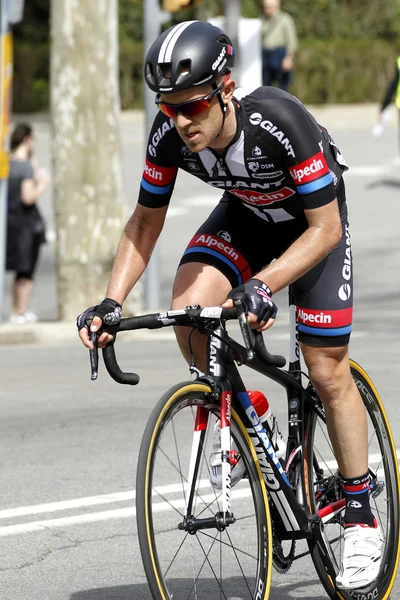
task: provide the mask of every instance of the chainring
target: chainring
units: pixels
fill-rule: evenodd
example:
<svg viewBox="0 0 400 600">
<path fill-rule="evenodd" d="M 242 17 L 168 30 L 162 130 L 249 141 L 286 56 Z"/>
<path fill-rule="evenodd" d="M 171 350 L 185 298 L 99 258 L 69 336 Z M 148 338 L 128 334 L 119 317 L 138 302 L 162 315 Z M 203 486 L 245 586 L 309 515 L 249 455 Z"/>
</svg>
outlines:
<svg viewBox="0 0 400 600">
<path fill-rule="evenodd" d="M 287 540 L 290 545 L 289 551 L 285 552 L 281 542 L 278 538 L 275 531 L 273 531 L 273 555 L 272 560 L 275 570 L 281 574 L 287 573 L 291 567 L 295 553 L 296 544 L 295 540 Z"/>
</svg>

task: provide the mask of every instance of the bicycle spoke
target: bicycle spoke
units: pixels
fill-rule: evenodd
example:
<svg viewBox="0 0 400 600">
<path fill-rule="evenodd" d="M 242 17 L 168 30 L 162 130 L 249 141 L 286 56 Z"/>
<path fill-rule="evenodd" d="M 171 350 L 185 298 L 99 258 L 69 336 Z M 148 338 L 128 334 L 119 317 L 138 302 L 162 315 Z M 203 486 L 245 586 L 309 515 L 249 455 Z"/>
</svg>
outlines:
<svg viewBox="0 0 400 600">
<path fill-rule="evenodd" d="M 182 482 L 182 492 L 186 501 L 186 496 L 184 486 L 186 484 L 188 484 L 188 481 L 181 471 L 179 471 L 175 464 L 172 461 L 172 460 L 164 450 L 159 446 L 156 448 L 162 453 L 165 458 L 174 469 L 179 475 Z M 205 506 L 204 511 L 211 505 L 212 501 L 208 504 L 203 498 L 196 488 L 194 491 L 195 494 L 201 501 Z M 154 492 L 165 501 L 170 504 L 170 503 L 162 494 L 157 491 L 157 488 L 152 488 Z M 183 517 L 183 513 L 179 512 L 176 507 L 175 508 L 171 503 L 171 507 Z M 221 497 L 221 493 L 217 496 L 215 493 L 215 498 L 217 501 Z"/>
<path fill-rule="evenodd" d="M 209 553 L 206 553 L 203 546 L 202 545 L 198 536 L 195 536 L 198 543 L 205 557 L 202 564 L 199 569 L 199 570 L 196 576 L 193 572 L 193 583 L 192 587 L 189 592 L 189 595 L 186 597 L 189 598 L 192 591 L 195 588 L 200 575 L 206 563 L 209 564 L 208 557 L 212 549 L 214 543 L 216 539 L 211 536 L 207 536 L 214 540 L 213 541 L 213 542 L 208 552 Z M 211 564 L 209 565 L 211 569 L 212 570 L 216 580 L 218 583 L 218 579 L 215 574 L 212 568 Z M 195 560 L 194 562 L 192 559 L 192 564 L 194 565 Z M 193 555 L 192 558 L 193 560 Z"/>
<path fill-rule="evenodd" d="M 176 454 L 177 454 L 178 468 L 181 477 L 182 491 L 183 495 L 185 498 L 185 503 L 186 501 L 186 497 L 184 492 L 184 488 L 183 473 L 180 462 L 180 458 L 177 445 L 177 437 L 175 429 L 175 423 L 173 418 L 171 421 L 171 425 L 173 430 L 173 434 L 175 446 Z"/>
<path fill-rule="evenodd" d="M 233 487 L 231 497 L 234 521 L 224 526 L 221 522 L 222 490 L 213 487 L 210 478 L 210 462 L 214 437 L 213 406 L 207 420 L 207 428 L 202 430 L 200 435 L 194 428 L 198 406 L 209 411 L 210 401 L 208 396 L 204 398 L 204 405 L 197 402 L 190 405 L 183 395 L 181 405 L 171 405 L 171 414 L 166 413 L 162 421 L 157 421 L 159 432 L 149 431 L 149 439 L 154 441 L 151 468 L 142 469 L 153 498 L 150 502 L 149 493 L 145 495 L 151 519 L 145 516 L 143 520 L 148 532 L 142 538 L 151 542 L 146 574 L 150 571 L 159 574 L 154 578 L 156 589 L 162 589 L 161 597 L 177 600 L 227 600 L 234 597 L 250 600 L 255 596 L 257 583 L 260 579 L 265 580 L 267 564 L 271 569 L 271 560 L 269 555 L 265 558 L 265 549 L 270 547 L 264 533 L 269 531 L 262 480 L 255 471 L 251 456 L 252 443 L 248 437 L 243 441 L 242 434 L 233 420 L 232 434 L 246 468 L 247 476 Z M 191 514 L 184 514 L 189 501 Z M 194 481 L 188 481 L 193 472 Z"/>
<path fill-rule="evenodd" d="M 247 586 L 250 593 L 251 593 L 250 587 L 249 587 L 245 573 L 244 573 L 242 568 L 241 563 L 239 560 L 236 550 L 232 544 L 229 532 L 227 532 L 227 534 L 228 538 L 231 543 L 231 546 L 233 551 L 240 570 L 241 570 L 244 580 Z"/>
<path fill-rule="evenodd" d="M 208 558 L 214 544 L 214 542 L 211 546 L 208 552 L 206 554 L 203 546 L 198 536 L 197 535 L 197 540 L 204 554 L 205 558 L 203 563 L 197 576 L 196 582 L 198 579 L 200 574 L 203 569 L 206 562 L 209 566 L 220 589 L 220 594 L 221 592 L 226 600 L 226 596 L 223 591 L 221 585 L 220 580 L 216 575 L 213 567 Z M 216 537 L 213 541 L 215 542 Z"/>
<path fill-rule="evenodd" d="M 232 549 L 235 549 L 236 552 L 239 552 L 245 556 L 246 556 L 255 560 L 257 560 L 257 556 L 251 554 L 241 549 L 236 547 L 233 545 L 223 541 L 224 540 L 220 540 L 219 543 Z M 204 531 L 199 532 L 205 536 L 214 539 L 213 537 L 208 534 Z"/>
<path fill-rule="evenodd" d="M 172 559 L 171 559 L 170 563 L 168 567 L 164 572 L 164 577 L 167 576 L 168 573 L 175 559 L 178 555 L 186 540 L 189 535 L 189 533 L 187 533 L 184 537 L 181 543 L 177 549 Z"/>
<path fill-rule="evenodd" d="M 389 427 L 378 397 L 368 379 L 356 364 L 352 371 L 366 409 L 368 432 L 368 449 L 369 471 L 371 478 L 370 502 L 372 511 L 380 526 L 385 540 L 383 546 L 381 570 L 372 587 L 356 590 L 351 594 L 341 590 L 340 597 L 345 600 L 351 600 L 355 597 L 366 598 L 373 597 L 377 599 L 386 600 L 394 581 L 397 568 L 399 541 L 399 510 L 397 460 L 393 453 L 392 440 Z M 344 508 L 335 512 L 335 506 L 339 509 L 344 497 L 337 464 L 331 444 L 327 441 L 327 431 L 321 419 L 313 414 L 309 414 L 307 425 L 307 457 L 309 489 L 309 498 L 312 508 L 323 515 L 324 521 L 322 528 L 325 551 L 320 552 L 318 545 L 310 545 L 311 554 L 318 573 L 325 588 L 331 598 L 337 598 L 332 587 L 332 576 L 328 577 L 329 570 L 338 570 L 342 562 L 344 542 Z M 332 507 L 333 514 L 329 515 L 329 507 Z M 323 467 L 321 474 L 319 466 Z"/>
</svg>

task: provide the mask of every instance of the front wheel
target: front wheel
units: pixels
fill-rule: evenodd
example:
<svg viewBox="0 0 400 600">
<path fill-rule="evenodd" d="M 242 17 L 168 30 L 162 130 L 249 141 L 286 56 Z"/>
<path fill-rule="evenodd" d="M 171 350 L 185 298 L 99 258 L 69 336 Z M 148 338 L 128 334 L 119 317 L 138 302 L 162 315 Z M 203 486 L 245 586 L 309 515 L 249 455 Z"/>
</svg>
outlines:
<svg viewBox="0 0 400 600">
<path fill-rule="evenodd" d="M 219 416 L 219 406 L 213 401 L 210 388 L 203 383 L 189 382 L 174 387 L 164 395 L 154 409 L 145 429 L 139 455 L 136 488 L 137 527 L 142 558 L 149 586 L 154 600 L 207 600 L 212 599 L 267 600 L 270 586 L 272 563 L 272 538 L 268 504 L 262 475 L 252 443 L 236 412 L 232 409 L 231 434 L 245 466 L 245 476 L 232 488 L 231 509 L 235 521 L 225 527 L 212 526 L 193 530 L 185 529 L 185 517 L 213 523 L 216 516 L 221 514 L 221 492 L 211 485 L 209 476 L 210 460 L 215 424 Z M 189 473 L 195 473 L 193 486 L 188 486 Z M 196 418 L 200 413 L 202 426 L 195 426 Z M 191 506 L 190 516 L 186 507 Z"/>
<path fill-rule="evenodd" d="M 366 408 L 368 424 L 368 440 L 369 464 L 372 486 L 370 498 L 371 508 L 379 523 L 385 538 L 380 571 L 377 580 L 368 586 L 358 590 L 345 591 L 336 589 L 335 582 L 326 570 L 338 573 L 342 559 L 344 529 L 343 525 L 344 507 L 342 487 L 337 464 L 327 432 L 322 409 L 319 416 L 315 410 L 309 413 L 306 425 L 306 447 L 305 456 L 306 492 L 310 510 L 323 516 L 322 530 L 327 552 L 322 551 L 319 545 L 309 544 L 313 561 L 321 581 L 330 598 L 337 600 L 384 600 L 388 598 L 396 577 L 400 552 L 399 521 L 400 514 L 399 475 L 397 454 L 389 424 L 382 402 L 371 380 L 357 363 L 351 360 L 351 372 Z"/>
</svg>

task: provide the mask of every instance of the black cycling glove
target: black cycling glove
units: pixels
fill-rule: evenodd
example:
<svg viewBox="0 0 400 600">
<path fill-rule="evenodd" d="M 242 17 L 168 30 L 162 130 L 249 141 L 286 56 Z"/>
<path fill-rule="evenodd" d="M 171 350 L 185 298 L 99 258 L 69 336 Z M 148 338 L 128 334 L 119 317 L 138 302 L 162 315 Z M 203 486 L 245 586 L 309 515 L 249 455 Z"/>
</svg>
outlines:
<svg viewBox="0 0 400 600">
<path fill-rule="evenodd" d="M 244 300 L 247 305 L 248 312 L 256 315 L 258 322 L 264 321 L 268 321 L 269 318 L 275 318 L 277 313 L 278 308 L 271 299 L 272 293 L 268 286 L 260 280 L 255 278 L 251 278 L 246 283 L 231 290 L 228 296 L 228 299 L 235 299 L 239 295 L 244 295 Z"/>
<path fill-rule="evenodd" d="M 120 304 L 114 300 L 106 297 L 100 304 L 87 309 L 77 317 L 77 326 L 79 331 L 85 326 L 89 331 L 91 322 L 96 315 L 102 319 L 102 325 L 99 331 L 100 334 L 103 331 L 109 333 L 115 337 L 118 330 L 121 319 L 121 314 L 122 308 Z"/>
</svg>

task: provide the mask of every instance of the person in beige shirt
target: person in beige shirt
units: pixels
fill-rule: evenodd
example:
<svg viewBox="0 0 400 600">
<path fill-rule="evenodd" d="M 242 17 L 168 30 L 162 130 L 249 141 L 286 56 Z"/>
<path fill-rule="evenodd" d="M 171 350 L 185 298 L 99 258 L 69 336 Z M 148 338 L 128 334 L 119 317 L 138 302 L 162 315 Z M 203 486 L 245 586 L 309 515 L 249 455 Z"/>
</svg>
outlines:
<svg viewBox="0 0 400 600">
<path fill-rule="evenodd" d="M 264 0 L 263 4 L 265 16 L 262 25 L 262 65 L 263 85 L 271 85 L 275 83 L 282 89 L 286 90 L 291 83 L 293 67 L 294 56 L 297 46 L 297 35 L 294 21 L 290 15 L 280 10 L 280 0 Z"/>
</svg>

